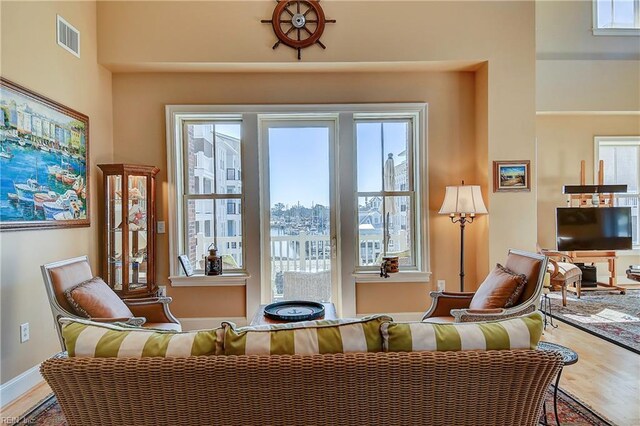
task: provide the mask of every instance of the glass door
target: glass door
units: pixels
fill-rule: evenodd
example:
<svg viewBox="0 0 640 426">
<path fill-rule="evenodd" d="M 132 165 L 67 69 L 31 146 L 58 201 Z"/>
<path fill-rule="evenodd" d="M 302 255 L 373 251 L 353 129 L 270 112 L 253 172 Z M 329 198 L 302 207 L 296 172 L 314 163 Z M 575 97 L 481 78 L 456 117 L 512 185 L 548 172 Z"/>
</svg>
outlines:
<svg viewBox="0 0 640 426">
<path fill-rule="evenodd" d="M 263 276 L 262 297 L 263 303 L 282 300 L 310 300 L 337 303 L 337 245 L 335 227 L 335 178 L 334 167 L 336 118 L 311 119 L 307 117 L 298 119 L 290 116 L 285 118 L 261 117 L 261 166 L 263 224 L 262 229 L 263 251 L 262 266 Z"/>
</svg>

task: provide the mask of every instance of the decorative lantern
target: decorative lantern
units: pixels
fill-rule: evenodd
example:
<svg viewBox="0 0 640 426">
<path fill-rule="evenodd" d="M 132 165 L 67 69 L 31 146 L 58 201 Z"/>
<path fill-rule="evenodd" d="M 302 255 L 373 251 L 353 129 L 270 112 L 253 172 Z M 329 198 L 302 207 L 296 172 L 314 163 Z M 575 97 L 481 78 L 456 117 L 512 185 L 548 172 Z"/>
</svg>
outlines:
<svg viewBox="0 0 640 426">
<path fill-rule="evenodd" d="M 217 255 L 217 249 L 212 242 L 208 248 L 209 254 L 206 259 L 205 266 L 205 271 L 206 275 L 222 275 L 222 258 Z"/>
<path fill-rule="evenodd" d="M 389 273 L 395 273 L 399 272 L 399 258 L 396 256 L 384 256 L 380 268 L 380 276 L 385 278 L 389 278 Z"/>
</svg>

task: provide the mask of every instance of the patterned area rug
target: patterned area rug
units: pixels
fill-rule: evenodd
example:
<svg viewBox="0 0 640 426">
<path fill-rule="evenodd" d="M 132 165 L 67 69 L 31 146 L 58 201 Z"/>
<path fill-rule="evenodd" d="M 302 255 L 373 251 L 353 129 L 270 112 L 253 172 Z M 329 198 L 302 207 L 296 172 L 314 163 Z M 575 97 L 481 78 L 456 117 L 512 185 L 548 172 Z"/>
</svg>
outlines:
<svg viewBox="0 0 640 426">
<path fill-rule="evenodd" d="M 591 292 L 583 292 L 580 299 L 569 293 L 567 297 L 567 307 L 562 306 L 560 293 L 553 292 L 549 296 L 552 300 L 552 310 L 551 315 L 555 318 L 634 352 L 640 354 L 640 290 L 628 288 L 625 295 L 603 291 Z"/>
<path fill-rule="evenodd" d="M 594 411 L 589 407 L 574 397 L 560 389 L 558 395 L 558 410 L 560 422 L 565 425 L 580 426 L 592 425 L 597 426 L 614 426 L 612 423 Z M 37 407 L 25 416 L 19 424 L 24 425 L 53 426 L 67 426 L 65 418 L 55 397 L 52 395 L 46 399 Z M 553 395 L 550 390 L 546 398 L 547 420 L 547 425 L 555 425 L 555 417 L 553 411 Z"/>
</svg>

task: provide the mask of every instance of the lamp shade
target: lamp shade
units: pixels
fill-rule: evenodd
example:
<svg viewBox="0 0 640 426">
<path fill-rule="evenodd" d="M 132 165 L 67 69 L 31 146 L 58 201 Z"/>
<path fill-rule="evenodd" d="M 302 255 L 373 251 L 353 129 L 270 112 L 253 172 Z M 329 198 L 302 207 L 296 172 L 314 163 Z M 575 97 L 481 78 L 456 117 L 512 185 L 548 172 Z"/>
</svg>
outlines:
<svg viewBox="0 0 640 426">
<path fill-rule="evenodd" d="M 460 186 L 447 186 L 444 201 L 438 214 L 487 214 L 488 212 L 483 201 L 480 185 L 462 185 Z"/>
</svg>

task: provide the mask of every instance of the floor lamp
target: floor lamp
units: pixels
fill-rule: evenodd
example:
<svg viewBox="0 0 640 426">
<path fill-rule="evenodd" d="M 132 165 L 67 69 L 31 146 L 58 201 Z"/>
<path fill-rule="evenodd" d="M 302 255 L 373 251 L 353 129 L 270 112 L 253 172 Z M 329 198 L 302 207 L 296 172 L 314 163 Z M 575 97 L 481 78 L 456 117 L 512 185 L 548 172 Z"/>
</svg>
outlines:
<svg viewBox="0 0 640 426">
<path fill-rule="evenodd" d="M 459 223 L 460 227 L 460 291 L 464 292 L 464 236 L 465 224 L 473 222 L 476 214 L 487 214 L 488 212 L 483 201 L 480 185 L 465 185 L 463 180 L 461 186 L 447 186 L 443 203 L 441 208 L 438 214 L 448 214 L 453 223 Z"/>
</svg>

